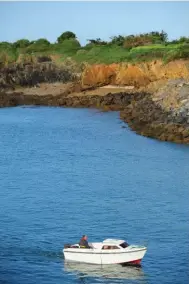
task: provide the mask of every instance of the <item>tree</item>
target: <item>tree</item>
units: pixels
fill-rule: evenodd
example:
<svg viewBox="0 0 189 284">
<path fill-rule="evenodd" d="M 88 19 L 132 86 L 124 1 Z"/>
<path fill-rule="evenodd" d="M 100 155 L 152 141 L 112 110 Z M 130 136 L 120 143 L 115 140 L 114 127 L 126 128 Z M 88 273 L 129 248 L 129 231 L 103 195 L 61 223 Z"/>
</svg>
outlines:
<svg viewBox="0 0 189 284">
<path fill-rule="evenodd" d="M 21 39 L 13 43 L 14 47 L 19 48 L 24 48 L 29 46 L 30 45 L 30 41 L 26 39 Z"/>
<path fill-rule="evenodd" d="M 57 38 L 57 42 L 60 43 L 61 43 L 65 40 L 74 39 L 76 39 L 76 35 L 72 32 L 71 31 L 67 31 L 63 33 Z"/>
<path fill-rule="evenodd" d="M 161 38 L 162 42 L 166 43 L 164 42 L 167 42 L 168 38 L 168 34 L 164 31 L 162 30 L 160 34 L 160 40 Z"/>
<path fill-rule="evenodd" d="M 120 35 L 116 36 L 114 36 L 109 39 L 111 39 L 111 43 L 114 44 L 118 45 L 119 46 L 123 46 L 124 40 L 125 40 L 124 36 Z"/>
</svg>

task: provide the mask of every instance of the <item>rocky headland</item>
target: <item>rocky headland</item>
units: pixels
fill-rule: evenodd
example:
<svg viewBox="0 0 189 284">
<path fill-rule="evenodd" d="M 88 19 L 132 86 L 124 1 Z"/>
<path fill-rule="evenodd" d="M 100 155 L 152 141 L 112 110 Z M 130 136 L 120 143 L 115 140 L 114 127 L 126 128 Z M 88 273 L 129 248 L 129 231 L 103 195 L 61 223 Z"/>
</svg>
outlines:
<svg viewBox="0 0 189 284">
<path fill-rule="evenodd" d="M 165 141 L 170 141 L 189 144 L 189 61 L 183 60 L 179 60 L 164 64 L 160 61 L 155 61 L 147 63 L 133 64 L 89 65 L 80 70 L 72 70 L 69 66 L 59 67 L 50 62 L 33 64 L 17 65 L 1 68 L 0 77 L 0 107 L 24 105 L 60 106 L 65 107 L 95 107 L 104 110 L 118 110 L 122 119 L 137 133 L 145 136 L 159 139 Z"/>
</svg>

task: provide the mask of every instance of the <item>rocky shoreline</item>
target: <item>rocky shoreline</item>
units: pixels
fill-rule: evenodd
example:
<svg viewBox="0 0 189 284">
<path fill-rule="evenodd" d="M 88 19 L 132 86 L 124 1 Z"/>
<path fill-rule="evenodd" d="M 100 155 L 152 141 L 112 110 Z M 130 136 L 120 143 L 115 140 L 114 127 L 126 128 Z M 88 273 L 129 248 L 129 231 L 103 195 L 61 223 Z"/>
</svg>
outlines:
<svg viewBox="0 0 189 284">
<path fill-rule="evenodd" d="M 41 87 L 37 88 L 30 88 L 18 89 L 14 91 L 2 92 L 0 94 L 0 107 L 10 107 L 22 105 L 54 106 L 67 107 L 88 107 L 99 108 L 106 111 L 115 110 L 120 112 L 120 118 L 124 121 L 138 134 L 159 139 L 165 141 L 170 141 L 189 144 L 189 84 L 184 80 L 172 80 L 169 81 L 155 93 L 150 92 L 150 89 L 145 88 L 128 90 L 118 88 L 112 89 L 105 88 L 103 89 L 98 88 L 93 90 L 79 90 L 79 87 L 75 83 L 54 85 L 56 92 L 50 95 L 48 89 L 52 90 L 52 84 L 45 85 L 46 94 L 41 91 Z M 177 98 L 177 106 L 171 107 L 171 102 Z M 166 104 L 168 98 L 170 102 Z"/>
<path fill-rule="evenodd" d="M 137 75 L 133 70 L 140 67 L 133 66 L 128 66 L 122 77 L 123 85 L 117 85 L 114 83 L 115 79 L 113 66 L 109 67 L 105 66 L 89 67 L 77 76 L 75 72 L 67 67 L 60 67 L 56 66 L 52 63 L 13 66 L 1 70 L 0 77 L 0 107 L 8 107 L 22 105 L 55 106 L 66 107 L 88 107 L 99 108 L 106 111 L 113 110 L 120 111 L 120 117 L 124 121 L 138 134 L 166 141 L 189 144 L 189 81 L 188 74 L 185 69 L 180 68 L 178 74 L 165 73 L 168 67 L 163 67 L 163 75 L 158 78 L 150 75 L 148 80 L 143 80 L 145 76 Z M 181 64 L 187 68 L 187 64 L 182 62 L 175 63 L 177 67 Z M 152 74 L 153 66 L 157 67 L 157 63 L 154 65 L 149 65 L 151 69 L 149 74 Z M 122 66 L 118 74 L 119 79 L 123 71 Z M 132 69 L 132 72 L 128 71 Z"/>
</svg>

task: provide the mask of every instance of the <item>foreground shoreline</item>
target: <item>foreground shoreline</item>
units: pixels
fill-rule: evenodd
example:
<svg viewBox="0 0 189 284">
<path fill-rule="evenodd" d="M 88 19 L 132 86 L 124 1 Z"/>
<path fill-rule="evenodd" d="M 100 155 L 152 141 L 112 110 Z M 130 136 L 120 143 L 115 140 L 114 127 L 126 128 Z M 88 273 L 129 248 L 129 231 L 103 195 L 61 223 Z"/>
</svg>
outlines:
<svg viewBox="0 0 189 284">
<path fill-rule="evenodd" d="M 188 102 L 184 97 L 184 108 L 182 104 L 172 108 L 172 102 L 167 105 L 166 90 L 168 95 L 168 99 L 171 100 L 171 95 L 175 93 L 178 98 L 178 92 L 185 92 L 187 97 L 189 86 L 187 82 L 180 80 L 172 80 L 171 82 L 163 83 L 164 96 L 162 100 L 161 93 L 156 92 L 150 88 L 142 88 L 138 89 L 129 87 L 118 88 L 113 86 L 104 88 L 98 88 L 91 90 L 81 90 L 77 84 L 71 83 L 64 84 L 60 83 L 41 84 L 39 88 L 18 88 L 13 91 L 0 92 L 0 107 L 12 107 L 22 105 L 31 105 L 46 106 L 98 108 L 104 111 L 120 111 L 120 118 L 129 125 L 130 128 L 138 134 L 148 137 L 155 138 L 164 141 L 172 141 L 172 142 L 189 144 L 189 131 Z M 160 83 L 159 85 L 155 87 L 156 91 L 159 90 Z"/>
</svg>

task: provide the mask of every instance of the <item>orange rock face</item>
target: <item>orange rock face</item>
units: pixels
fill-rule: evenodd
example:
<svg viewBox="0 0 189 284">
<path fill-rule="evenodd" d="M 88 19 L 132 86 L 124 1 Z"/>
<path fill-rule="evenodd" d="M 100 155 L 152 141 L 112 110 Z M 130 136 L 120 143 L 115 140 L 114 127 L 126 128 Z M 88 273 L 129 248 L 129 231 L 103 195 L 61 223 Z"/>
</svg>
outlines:
<svg viewBox="0 0 189 284">
<path fill-rule="evenodd" d="M 116 75 L 116 71 L 118 66 L 116 64 L 108 65 L 102 64 L 97 65 L 87 66 L 82 75 L 82 86 L 86 87 L 88 86 L 92 87 L 92 86 L 96 87 L 97 86 L 107 85 L 114 81 Z"/>
<path fill-rule="evenodd" d="M 134 86 L 136 87 L 145 86 L 150 83 L 150 78 L 147 73 L 144 72 L 140 67 L 141 66 L 129 65 L 127 67 L 125 66 L 120 66 L 120 67 L 116 75 L 115 85 L 116 84 L 121 85 Z"/>
<path fill-rule="evenodd" d="M 161 60 L 149 62 L 136 64 L 125 64 L 127 63 L 106 65 L 105 64 L 93 65 L 86 67 L 82 75 L 82 86 L 86 87 L 96 87 L 105 85 L 110 84 L 127 86 L 131 86 L 140 87 L 145 86 L 152 82 L 163 79 L 169 79 L 182 78 L 189 79 L 189 60 L 179 60 L 171 62 L 167 64 L 163 64 Z"/>
</svg>

